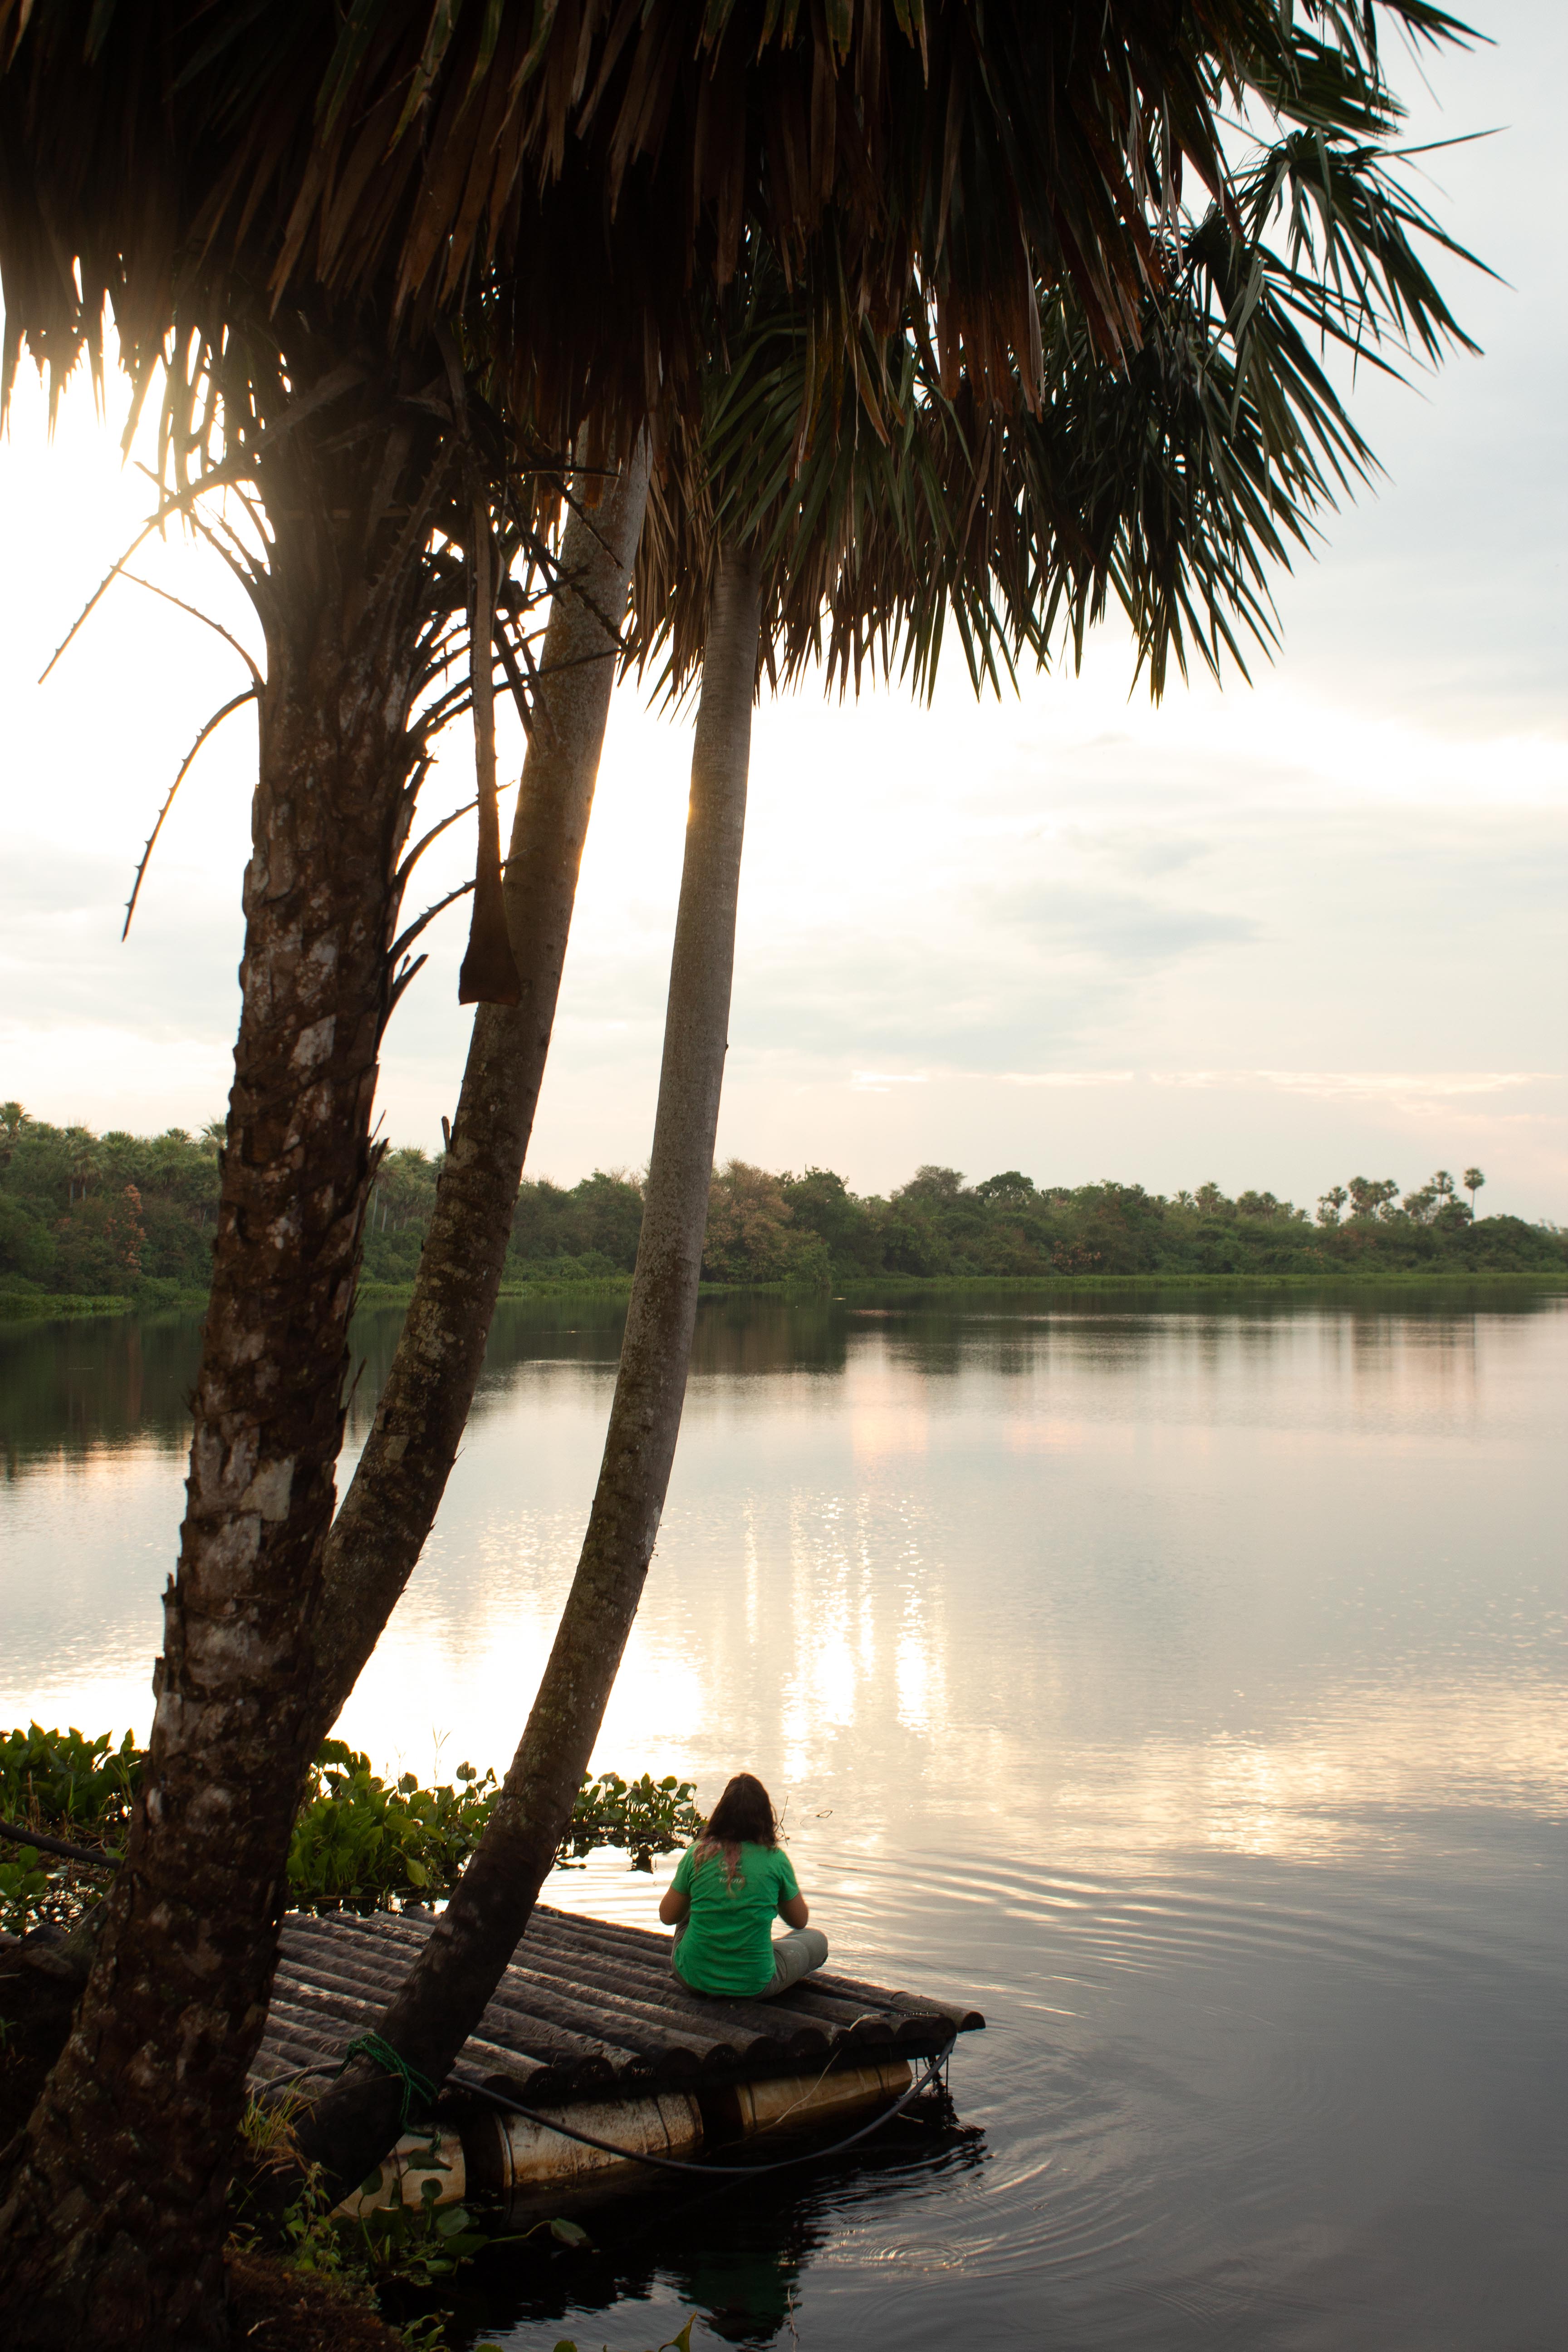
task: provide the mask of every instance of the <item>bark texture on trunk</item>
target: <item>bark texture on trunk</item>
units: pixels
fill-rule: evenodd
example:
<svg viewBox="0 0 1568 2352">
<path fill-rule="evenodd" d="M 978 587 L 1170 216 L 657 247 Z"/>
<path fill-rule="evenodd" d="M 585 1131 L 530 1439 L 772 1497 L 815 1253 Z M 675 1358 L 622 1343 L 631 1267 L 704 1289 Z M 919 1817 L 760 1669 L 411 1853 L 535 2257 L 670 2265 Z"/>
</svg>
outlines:
<svg viewBox="0 0 1568 2352">
<path fill-rule="evenodd" d="M 481 2015 L 524 1929 L 571 1813 L 641 1596 L 668 1487 L 679 1426 L 697 1301 L 728 1029 L 759 627 L 758 569 L 750 552 L 727 548 L 715 578 L 695 737 L 687 842 L 673 953 L 657 1117 L 642 1233 L 603 1461 L 578 1568 L 526 1728 L 480 1844 L 405 1983 L 377 2028 L 411 2065 L 440 2083 Z M 300 2133 L 302 2154 L 344 2183 L 364 2175 L 395 2137 L 399 2098 L 388 2078 L 359 2062 L 327 2093 Z"/>
<path fill-rule="evenodd" d="M 177 1575 L 167 1590 L 160 1687 L 143 1787 L 79 2011 L 0 2191 L 0 2331 L 9 2347 L 203 2347 L 222 2342 L 224 2205 L 247 2070 L 266 2017 L 291 1827 L 315 1734 L 310 1684 L 321 1543 L 331 1516 L 352 1306 L 373 1160 L 368 1135 L 398 897 L 396 875 L 421 751 L 407 725 L 419 681 L 428 579 L 421 544 L 388 506 L 418 499 L 420 457 L 392 404 L 374 442 L 375 463 L 333 453 L 341 405 L 285 436 L 262 481 L 274 541 L 255 593 L 268 648 L 251 856 L 246 874 L 241 1014 Z"/>
<path fill-rule="evenodd" d="M 367 1443 L 327 1541 L 313 1705 L 318 1736 L 326 1734 L 353 1688 L 421 1554 L 468 1421 L 500 1283 L 522 1166 L 545 1066 L 611 696 L 617 637 L 647 494 L 647 450 L 644 442 L 591 510 L 572 513 L 563 540 L 562 576 L 546 634 L 503 887 L 521 998 L 516 1008 L 485 1004 L 477 1011 L 457 1115 L 404 1327 Z"/>
</svg>

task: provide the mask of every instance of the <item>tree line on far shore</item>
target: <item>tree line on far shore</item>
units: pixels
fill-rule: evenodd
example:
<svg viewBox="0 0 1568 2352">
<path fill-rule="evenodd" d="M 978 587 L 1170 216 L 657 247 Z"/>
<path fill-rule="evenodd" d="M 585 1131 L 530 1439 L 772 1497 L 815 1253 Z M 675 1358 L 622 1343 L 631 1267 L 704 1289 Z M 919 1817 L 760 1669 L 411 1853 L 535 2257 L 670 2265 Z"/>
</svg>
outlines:
<svg viewBox="0 0 1568 2352">
<path fill-rule="evenodd" d="M 732 1159 L 713 1175 L 702 1273 L 708 1282 L 738 1286 L 784 1283 L 813 1288 L 881 1278 L 1459 1271 L 1552 1270 L 1568 1265 L 1568 1235 L 1511 1216 L 1477 1217 L 1482 1171 L 1438 1172 L 1415 1190 L 1363 1176 L 1328 1188 L 1312 1213 L 1256 1189 L 1229 1197 L 1214 1182 L 1168 1196 L 1110 1180 L 1076 1187 L 1043 1185 L 1014 1169 L 970 1184 L 957 1170 L 928 1164 L 887 1195 L 858 1195 L 830 1169 L 774 1172 Z M 0 1292 L 168 1297 L 205 1289 L 218 1201 L 220 1125 L 146 1138 L 35 1122 L 16 1103 L 0 1105 Z M 643 1180 L 633 1171 L 597 1170 L 569 1188 L 542 1178 L 521 1183 L 507 1257 L 508 1282 L 607 1280 L 632 1273 L 643 1216 Z M 364 1248 L 365 1279 L 399 1285 L 414 1278 L 443 1159 L 406 1146 L 386 1153 L 376 1179 Z"/>
</svg>

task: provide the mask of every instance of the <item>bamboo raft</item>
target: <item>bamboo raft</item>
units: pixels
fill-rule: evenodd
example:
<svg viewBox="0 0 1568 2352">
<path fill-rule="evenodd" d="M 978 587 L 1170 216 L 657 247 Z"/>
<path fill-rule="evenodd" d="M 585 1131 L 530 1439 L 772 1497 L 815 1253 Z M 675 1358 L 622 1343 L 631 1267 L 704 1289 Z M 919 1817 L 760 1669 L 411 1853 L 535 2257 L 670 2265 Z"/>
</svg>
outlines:
<svg viewBox="0 0 1568 2352">
<path fill-rule="evenodd" d="M 469 2077 L 533 2105 L 639 2099 L 655 2093 L 816 2072 L 830 2064 L 933 2056 L 957 2033 L 983 2028 L 981 2013 L 822 1971 L 766 2003 L 703 1998 L 687 1991 L 670 1973 L 668 1936 L 595 1921 L 541 1906 L 458 2065 Z M 350 2038 L 373 2027 L 430 1933 L 433 1918 L 406 1913 L 286 1918 L 267 2029 L 253 2074 L 258 2084 L 340 2058 Z"/>
<path fill-rule="evenodd" d="M 934 2058 L 959 2034 L 984 2027 L 980 2012 L 822 1971 L 765 2003 L 695 1996 L 670 1973 L 668 1937 L 539 1906 L 454 2074 L 631 2151 L 682 2158 L 761 2131 L 813 2126 L 896 2096 L 912 2082 L 909 2061 Z M 373 2028 L 435 1925 L 427 1913 L 287 1917 L 267 2024 L 251 2078 L 257 2090 L 338 2065 L 351 2039 Z M 429 2134 L 410 2136 L 356 2206 L 433 2193 L 417 2176 L 437 2169 L 440 2203 L 481 2190 L 516 2200 L 567 2186 L 595 2191 L 648 2178 L 647 2168 L 592 2149 L 538 2121 L 500 2116 L 454 2084 L 439 2098 L 440 2164 L 433 2166 Z"/>
</svg>

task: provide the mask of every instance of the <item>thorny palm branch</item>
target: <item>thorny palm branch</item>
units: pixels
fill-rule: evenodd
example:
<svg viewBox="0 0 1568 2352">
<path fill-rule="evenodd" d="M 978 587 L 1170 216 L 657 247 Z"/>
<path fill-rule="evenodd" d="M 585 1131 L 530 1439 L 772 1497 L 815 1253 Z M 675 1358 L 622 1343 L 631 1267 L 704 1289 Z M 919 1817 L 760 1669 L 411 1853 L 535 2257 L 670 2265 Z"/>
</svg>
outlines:
<svg viewBox="0 0 1568 2352">
<path fill-rule="evenodd" d="M 88 603 L 71 635 L 122 574 L 145 538 L 174 524 L 206 541 L 240 581 L 266 628 L 287 623 L 271 562 L 280 513 L 269 516 L 269 502 L 294 500 L 285 519 L 299 523 L 298 499 L 315 499 L 321 562 L 343 564 L 352 546 L 365 561 L 365 598 L 374 597 L 376 580 L 413 565 L 418 576 L 409 821 L 440 730 L 468 713 L 497 667 L 528 726 L 532 649 L 556 575 L 554 552 L 567 494 L 565 471 L 529 431 L 503 425 L 483 398 L 484 355 L 473 331 L 427 341 L 423 353 L 393 358 L 361 321 L 293 316 L 279 325 L 258 312 L 214 320 L 182 311 L 160 345 L 131 354 L 134 387 L 127 447 L 149 389 L 158 390 L 156 499 L 146 525 Z M 245 656 L 254 683 L 205 723 L 163 806 L 133 885 L 127 929 L 148 860 L 176 790 L 218 720 L 261 692 L 261 675 Z M 329 495 L 314 475 L 288 472 L 285 463 L 308 423 L 317 460 L 359 459 Z M 475 662 L 476 592 L 480 561 L 489 572 L 490 664 Z M 493 907 L 476 945 L 491 951 L 506 931 Z M 396 884 L 402 891 L 430 834 L 401 860 Z M 479 783 L 483 829 L 485 793 L 494 793 L 493 764 Z M 411 436 L 421 444 L 423 459 L 410 469 Z"/>
</svg>

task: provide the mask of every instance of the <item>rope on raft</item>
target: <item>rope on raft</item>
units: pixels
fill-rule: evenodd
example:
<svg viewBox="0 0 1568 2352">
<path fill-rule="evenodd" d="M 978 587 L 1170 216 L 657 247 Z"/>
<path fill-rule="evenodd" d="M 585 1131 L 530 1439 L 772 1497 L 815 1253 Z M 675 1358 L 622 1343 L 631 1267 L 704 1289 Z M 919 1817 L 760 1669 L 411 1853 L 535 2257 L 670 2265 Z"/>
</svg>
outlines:
<svg viewBox="0 0 1568 2352">
<path fill-rule="evenodd" d="M 557 2116 L 543 2113 L 455 2072 L 447 2077 L 447 2084 L 534 2123 L 563 2137 L 622 2159 L 669 2172 L 710 2178 L 757 2178 L 770 2172 L 823 2161 L 847 2149 L 890 2120 L 921 2091 L 937 2082 L 957 2040 L 954 2034 L 927 2063 L 924 2071 L 887 2108 L 842 2139 L 793 2157 L 742 2166 L 685 2161 L 624 2147 L 564 2124 Z M 351 2054 L 364 2054 L 402 2082 L 405 2129 L 410 2076 L 416 2074 L 379 2036 L 365 2036 L 351 2045 Z M 344 2069 L 323 2064 L 300 2068 L 267 2085 L 273 2092 L 310 2076 L 340 2074 Z M 381 2045 L 376 2051 L 364 2046 L 373 2040 Z"/>
</svg>

